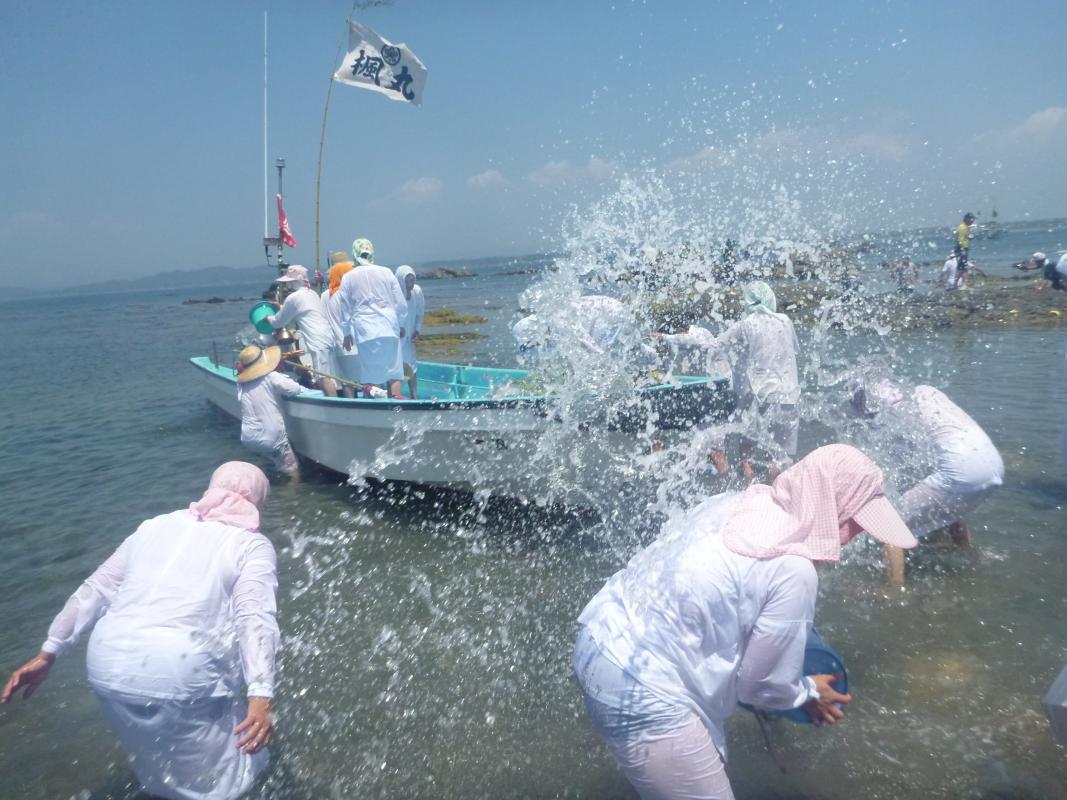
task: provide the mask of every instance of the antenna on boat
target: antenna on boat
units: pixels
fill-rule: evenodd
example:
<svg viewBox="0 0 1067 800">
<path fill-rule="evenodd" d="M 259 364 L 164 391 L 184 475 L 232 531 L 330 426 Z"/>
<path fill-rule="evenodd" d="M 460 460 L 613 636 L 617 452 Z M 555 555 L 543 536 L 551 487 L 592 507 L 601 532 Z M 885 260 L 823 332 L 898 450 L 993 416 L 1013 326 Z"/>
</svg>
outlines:
<svg viewBox="0 0 1067 800">
<path fill-rule="evenodd" d="M 266 261 L 270 266 L 272 258 L 271 247 L 276 249 L 276 265 L 280 274 L 284 272 L 286 268 L 283 255 L 283 243 L 280 236 L 271 236 L 269 228 L 269 188 L 268 113 L 268 14 L 265 9 L 264 13 L 263 86 L 263 188 L 264 210 L 264 234 L 263 239 Z M 285 160 L 280 158 L 275 161 L 278 172 L 278 194 L 282 195 L 282 172 L 285 166 Z"/>
</svg>

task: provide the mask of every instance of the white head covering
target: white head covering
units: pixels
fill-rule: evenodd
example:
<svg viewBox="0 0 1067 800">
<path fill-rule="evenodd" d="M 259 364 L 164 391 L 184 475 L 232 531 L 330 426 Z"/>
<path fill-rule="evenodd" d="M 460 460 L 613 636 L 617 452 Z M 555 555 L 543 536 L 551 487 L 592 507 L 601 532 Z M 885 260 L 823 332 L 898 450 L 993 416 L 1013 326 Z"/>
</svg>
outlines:
<svg viewBox="0 0 1067 800">
<path fill-rule="evenodd" d="M 512 327 L 512 333 L 516 343 L 521 349 L 527 349 L 542 346 L 545 335 L 545 330 L 537 315 L 531 315 L 516 322 Z"/>
<path fill-rule="evenodd" d="M 278 278 L 277 282 L 297 282 L 308 283 L 308 273 L 307 268 L 301 265 L 290 265 L 285 275 Z"/>
<path fill-rule="evenodd" d="M 766 282 L 756 281 L 743 286 L 743 297 L 746 304 L 745 313 L 776 313 L 777 307 L 776 297 L 772 289 Z"/>
<path fill-rule="evenodd" d="M 358 265 L 365 265 L 373 263 L 374 255 L 374 248 L 372 243 L 369 239 L 363 238 L 358 238 L 353 242 L 352 251 L 354 257 Z"/>
</svg>

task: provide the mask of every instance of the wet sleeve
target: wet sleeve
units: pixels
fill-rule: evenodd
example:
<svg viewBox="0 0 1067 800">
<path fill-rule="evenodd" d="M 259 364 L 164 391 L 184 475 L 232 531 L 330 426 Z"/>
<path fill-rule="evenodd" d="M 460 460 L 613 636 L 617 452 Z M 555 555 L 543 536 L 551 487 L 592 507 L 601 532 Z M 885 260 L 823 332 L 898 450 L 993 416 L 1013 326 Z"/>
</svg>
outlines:
<svg viewBox="0 0 1067 800">
<path fill-rule="evenodd" d="M 272 373 L 273 376 L 272 381 L 273 385 L 278 389 L 283 396 L 292 397 L 297 395 L 305 389 L 289 376 L 278 373 Z"/>
<path fill-rule="evenodd" d="M 425 299 L 424 295 L 420 290 L 417 296 L 413 296 L 413 298 L 416 302 L 416 310 L 414 322 L 414 330 L 408 333 L 421 332 L 425 310 Z"/>
<path fill-rule="evenodd" d="M 129 544 L 127 539 L 117 549 L 78 589 L 68 600 L 61 612 L 55 617 L 48 631 L 47 638 L 41 649 L 46 652 L 60 656 L 76 643 L 85 631 L 90 630 L 107 611 L 126 574 Z"/>
<path fill-rule="evenodd" d="M 294 299 L 297 295 L 293 294 L 286 298 L 277 314 L 267 318 L 272 327 L 277 328 L 285 327 L 291 323 L 295 317 L 297 312 L 297 307 Z"/>
<path fill-rule="evenodd" d="M 775 581 L 748 640 L 738 673 L 737 690 L 739 700 L 759 708 L 779 710 L 797 708 L 816 695 L 814 683 L 803 675 L 803 663 L 808 631 L 813 622 L 817 582 L 814 565 L 798 557 L 793 564 L 782 566 L 783 572 Z"/>
<path fill-rule="evenodd" d="M 276 555 L 273 547 L 265 537 L 255 536 L 245 551 L 234 588 L 232 601 L 242 665 L 248 696 L 273 698 L 274 686 L 275 658 L 280 636 L 276 618 Z"/>
<path fill-rule="evenodd" d="M 408 303 L 398 281 L 394 279 L 391 284 L 390 289 L 394 302 L 399 327 L 405 327 L 408 311 Z"/>
<path fill-rule="evenodd" d="M 706 350 L 714 347 L 716 342 L 715 337 L 708 332 L 697 332 L 691 331 L 687 333 L 672 334 L 662 337 L 670 344 L 679 347 L 688 347 Z"/>
</svg>

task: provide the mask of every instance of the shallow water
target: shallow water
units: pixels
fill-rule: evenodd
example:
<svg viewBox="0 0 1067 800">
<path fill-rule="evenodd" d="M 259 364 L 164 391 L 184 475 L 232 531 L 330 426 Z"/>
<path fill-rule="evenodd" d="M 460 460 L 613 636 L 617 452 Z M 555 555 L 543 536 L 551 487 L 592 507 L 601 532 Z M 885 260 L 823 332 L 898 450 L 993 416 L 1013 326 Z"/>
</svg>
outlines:
<svg viewBox="0 0 1067 800">
<path fill-rule="evenodd" d="M 280 554 L 280 621 L 285 637 L 279 686 L 279 736 L 263 797 L 631 797 L 631 792 L 586 723 L 568 666 L 576 614 L 605 578 L 655 532 L 651 519 L 626 508 L 608 525 L 496 502 L 480 507 L 465 497 L 415 491 L 355 491 L 331 475 L 312 474 L 304 485 L 276 485 L 263 524 Z M 1053 743 L 1038 701 L 1067 656 L 1067 607 L 1062 574 L 1067 477 L 1060 462 L 1059 435 L 1064 423 L 1064 333 L 1053 331 L 947 331 L 895 339 L 911 365 L 910 378 L 939 384 L 986 428 L 1006 460 L 1006 484 L 970 518 L 978 546 L 974 559 L 932 544 L 911 559 L 907 591 L 885 590 L 871 549 L 823 574 L 818 613 L 821 631 L 848 662 L 854 699 L 846 723 L 824 731 L 773 724 L 770 738 L 788 773 L 779 774 L 751 717 L 739 712 L 730 723 L 730 772 L 739 798 L 1067 797 L 1067 753 Z M 0 449 L 8 468 L 0 479 L 5 511 L 0 609 L 7 623 L 0 656 L 5 671 L 32 655 L 66 596 L 142 519 L 189 503 L 218 462 L 247 456 L 237 441 L 237 427 L 200 400 L 186 359 L 240 324 L 243 304 L 182 306 L 183 294 L 160 294 L 45 300 L 4 306 L 13 352 L 0 392 L 5 410 Z M 0 795 L 14 798 L 133 798 L 133 777 L 87 691 L 83 645 L 62 661 L 36 699 L 0 709 Z M 477 343 L 470 360 L 503 365 L 509 357 L 504 331 L 528 277 L 498 276 L 425 283 L 428 304 L 484 313 L 490 338 Z M 875 334 L 835 334 L 834 347 L 854 356 L 884 344 Z M 802 453 L 829 436 L 824 426 L 802 427 Z"/>
</svg>

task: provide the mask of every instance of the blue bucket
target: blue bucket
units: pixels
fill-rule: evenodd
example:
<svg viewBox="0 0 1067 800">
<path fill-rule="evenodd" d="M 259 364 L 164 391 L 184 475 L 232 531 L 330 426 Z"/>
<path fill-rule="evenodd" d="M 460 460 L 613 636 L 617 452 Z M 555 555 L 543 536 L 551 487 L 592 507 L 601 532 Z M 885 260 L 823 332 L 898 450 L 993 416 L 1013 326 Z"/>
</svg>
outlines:
<svg viewBox="0 0 1067 800">
<path fill-rule="evenodd" d="M 823 640 L 813 626 L 808 631 L 802 672 L 806 676 L 820 674 L 829 674 L 842 673 L 842 678 L 831 685 L 838 693 L 848 694 L 848 681 L 847 670 L 841 657 Z M 786 710 L 760 710 L 760 713 L 772 718 L 783 718 L 797 723 L 811 724 L 811 719 L 806 710 L 802 707 Z M 755 708 L 747 704 L 739 703 L 742 707 L 750 711 L 756 712 Z"/>
</svg>

